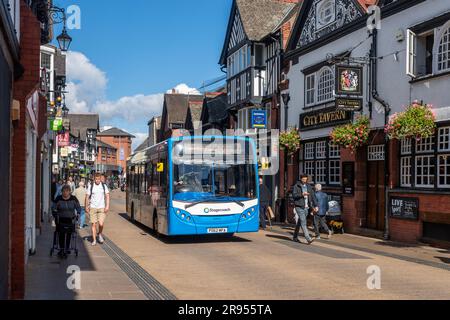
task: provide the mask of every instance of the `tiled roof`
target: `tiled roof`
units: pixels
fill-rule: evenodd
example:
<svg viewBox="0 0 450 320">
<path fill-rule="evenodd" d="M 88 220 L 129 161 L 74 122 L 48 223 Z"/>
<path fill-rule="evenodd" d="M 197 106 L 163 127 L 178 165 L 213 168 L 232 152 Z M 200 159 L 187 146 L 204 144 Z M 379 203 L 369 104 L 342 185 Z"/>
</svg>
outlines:
<svg viewBox="0 0 450 320">
<path fill-rule="evenodd" d="M 167 114 L 167 124 L 174 123 L 180 123 L 184 124 L 185 123 L 189 106 L 197 102 L 201 103 L 203 100 L 203 95 L 196 95 L 174 94 L 165 94 L 165 106 Z"/>
<path fill-rule="evenodd" d="M 111 129 L 103 131 L 98 134 L 99 137 L 105 137 L 105 136 L 109 137 L 113 136 L 126 137 L 134 138 L 136 137 L 120 129 L 116 128 L 111 128 Z"/>
<path fill-rule="evenodd" d="M 87 130 L 95 130 L 99 131 L 99 114 L 68 114 L 68 118 L 70 121 L 70 132 L 73 136 L 78 137 L 83 141 L 86 141 L 86 136 Z"/>
<path fill-rule="evenodd" d="M 252 41 L 259 41 L 275 30 L 275 29 L 286 16 L 297 4 L 286 1 L 276 0 L 236 0 L 237 5 L 247 37 Z"/>
</svg>

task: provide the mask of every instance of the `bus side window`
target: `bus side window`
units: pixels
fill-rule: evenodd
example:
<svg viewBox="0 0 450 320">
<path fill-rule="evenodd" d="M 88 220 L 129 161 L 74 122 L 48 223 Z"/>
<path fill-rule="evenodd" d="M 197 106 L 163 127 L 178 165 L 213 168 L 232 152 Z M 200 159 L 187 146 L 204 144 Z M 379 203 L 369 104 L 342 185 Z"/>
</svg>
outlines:
<svg viewBox="0 0 450 320">
<path fill-rule="evenodd" d="M 166 195 L 167 191 L 167 175 L 168 169 L 167 156 L 167 152 L 166 154 L 165 152 L 160 154 L 160 163 L 163 163 L 164 165 L 164 171 L 159 173 L 160 177 L 160 181 L 161 193 L 163 193 L 163 195 Z"/>
<path fill-rule="evenodd" d="M 145 193 L 147 194 L 151 194 L 151 175 L 152 171 L 151 163 L 146 163 L 145 168 L 145 180 L 146 184 Z"/>
<path fill-rule="evenodd" d="M 157 160 L 153 160 L 152 165 L 152 192 L 159 192 L 159 176 L 157 170 Z"/>
<path fill-rule="evenodd" d="M 140 189 L 140 193 L 145 194 L 147 193 L 146 184 L 146 179 L 145 174 L 146 176 L 146 169 L 145 171 L 146 166 L 142 164 L 140 174 L 141 178 Z"/>
</svg>

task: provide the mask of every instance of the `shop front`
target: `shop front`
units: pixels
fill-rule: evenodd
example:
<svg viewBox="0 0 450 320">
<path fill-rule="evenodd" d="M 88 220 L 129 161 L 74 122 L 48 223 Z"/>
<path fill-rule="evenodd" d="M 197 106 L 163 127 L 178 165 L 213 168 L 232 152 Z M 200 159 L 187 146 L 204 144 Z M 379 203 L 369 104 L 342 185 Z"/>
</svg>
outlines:
<svg viewBox="0 0 450 320">
<path fill-rule="evenodd" d="M 321 184 L 324 190 L 329 196 L 329 200 L 337 202 L 339 208 L 342 212 L 344 205 L 344 199 L 343 162 L 343 156 L 345 156 L 345 151 L 340 146 L 333 144 L 330 138 L 331 131 L 334 127 L 351 122 L 353 118 L 353 114 L 351 111 L 341 110 L 336 107 L 328 107 L 314 111 L 306 112 L 300 115 L 300 129 L 302 140 L 300 151 L 297 159 L 292 159 L 294 162 L 299 164 L 294 181 L 299 179 L 299 175 L 304 174 L 308 176 L 311 184 Z M 291 207 L 288 211 L 289 215 L 289 221 L 293 222 L 294 216 L 293 211 Z M 354 191 L 351 187 L 348 192 L 353 193 Z"/>
<path fill-rule="evenodd" d="M 436 111 L 437 121 L 437 129 L 434 136 L 427 139 L 408 139 L 391 143 L 392 154 L 390 159 L 391 173 L 391 188 L 388 199 L 390 235 L 392 240 L 411 242 L 423 241 L 430 242 L 445 242 L 450 243 L 450 119 L 450 108 L 444 108 Z"/>
</svg>

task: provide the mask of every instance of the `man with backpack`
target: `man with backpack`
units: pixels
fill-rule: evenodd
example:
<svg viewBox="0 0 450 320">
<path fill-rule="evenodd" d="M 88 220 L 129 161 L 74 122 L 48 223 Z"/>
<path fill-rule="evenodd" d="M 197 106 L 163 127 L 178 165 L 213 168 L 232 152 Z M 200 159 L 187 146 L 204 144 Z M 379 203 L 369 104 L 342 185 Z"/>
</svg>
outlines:
<svg viewBox="0 0 450 320">
<path fill-rule="evenodd" d="M 94 177 L 94 182 L 90 184 L 86 194 L 86 199 L 85 203 L 86 211 L 90 216 L 90 220 L 92 225 L 92 234 L 93 240 L 92 244 L 94 247 L 97 243 L 97 229 L 96 225 L 98 224 L 98 241 L 100 244 L 104 244 L 103 231 L 107 213 L 109 212 L 110 200 L 110 193 L 108 188 L 105 183 L 102 182 L 102 175 L 98 173 Z"/>
</svg>

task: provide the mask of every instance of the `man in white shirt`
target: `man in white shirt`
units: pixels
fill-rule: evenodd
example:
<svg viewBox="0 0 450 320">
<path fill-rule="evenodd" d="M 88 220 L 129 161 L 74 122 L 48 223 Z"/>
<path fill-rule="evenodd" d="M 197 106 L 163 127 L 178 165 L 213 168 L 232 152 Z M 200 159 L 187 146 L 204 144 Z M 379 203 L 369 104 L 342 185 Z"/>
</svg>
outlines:
<svg viewBox="0 0 450 320">
<path fill-rule="evenodd" d="M 87 191 L 86 196 L 86 212 L 90 215 L 90 219 L 92 226 L 92 232 L 93 240 L 92 244 L 94 247 L 97 243 L 97 227 L 96 229 L 97 222 L 99 227 L 98 234 L 98 241 L 100 244 L 104 244 L 104 239 L 102 235 L 106 218 L 109 211 L 110 199 L 110 193 L 108 187 L 101 181 L 102 175 L 98 173 L 95 175 L 94 182 L 90 186 Z"/>
</svg>

